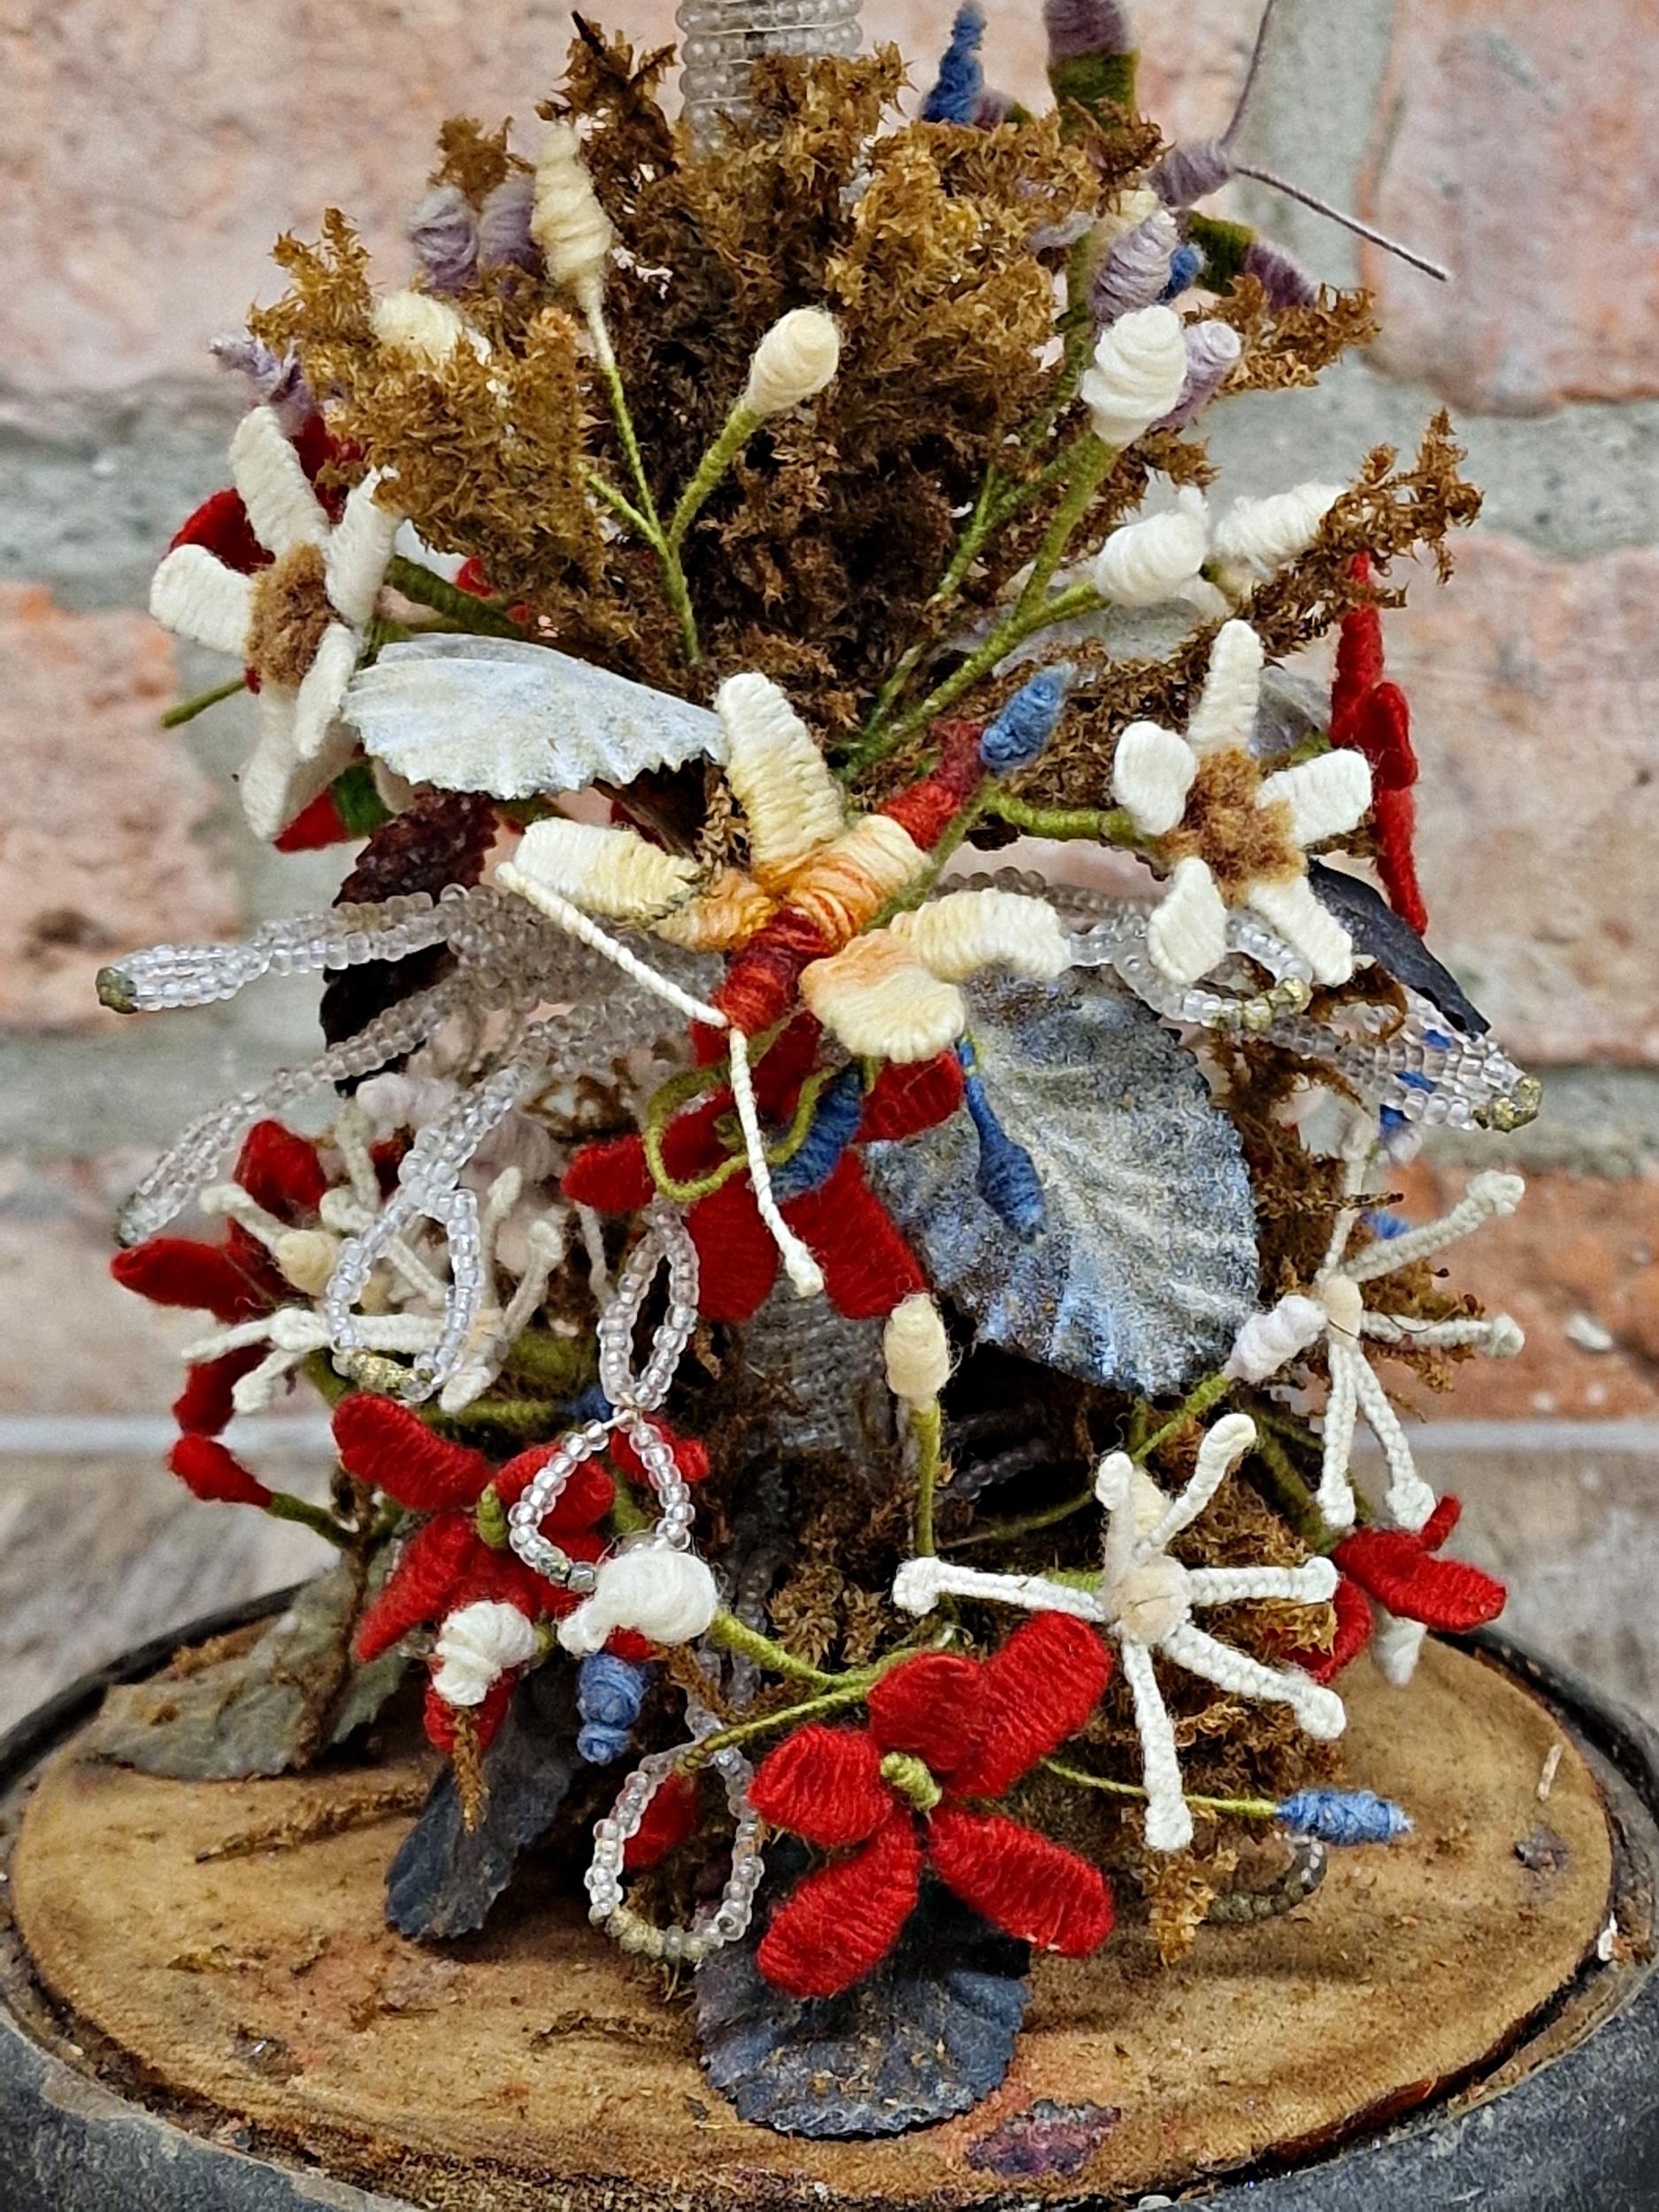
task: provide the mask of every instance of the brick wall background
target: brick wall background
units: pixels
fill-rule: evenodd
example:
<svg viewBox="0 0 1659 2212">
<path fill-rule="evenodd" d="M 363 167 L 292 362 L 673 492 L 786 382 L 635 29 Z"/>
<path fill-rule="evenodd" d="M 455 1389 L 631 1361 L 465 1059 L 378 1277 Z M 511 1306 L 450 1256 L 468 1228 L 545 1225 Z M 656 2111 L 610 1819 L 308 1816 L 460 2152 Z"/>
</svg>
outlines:
<svg viewBox="0 0 1659 2212">
<path fill-rule="evenodd" d="M 113 949 L 207 933 L 331 895 L 336 860 L 275 861 L 246 840 L 223 772 L 248 743 L 240 702 L 170 737 L 155 728 L 158 708 L 219 672 L 152 629 L 141 610 L 150 569 L 179 518 L 224 479 L 223 446 L 239 402 L 204 350 L 272 283 L 268 242 L 334 201 L 364 222 L 389 278 L 405 269 L 399 221 L 419 190 L 437 120 L 454 109 L 524 119 L 559 73 L 570 19 L 556 0 L 10 0 L 0 26 L 0 1526 L 43 1592 L 15 1618 L 13 1701 L 88 1650 L 288 1571 L 307 1539 L 227 1540 L 225 1517 L 179 1507 L 142 1426 L 173 1395 L 178 1328 L 106 1283 L 111 1201 L 193 1106 L 311 1048 L 311 990 L 270 984 L 230 1008 L 126 1025 L 97 1012 L 90 979 Z M 1544 1117 L 1506 1148 L 1537 1179 L 1525 1212 L 1457 1260 L 1531 1329 L 1522 1361 L 1471 1374 L 1439 1448 L 1457 1455 L 1478 1546 L 1508 1553 L 1529 1626 L 1648 1695 L 1659 1666 L 1639 1632 L 1659 1535 L 1651 1475 L 1659 1409 L 1659 146 L 1646 125 L 1659 95 L 1659 19 L 1633 0 L 1283 0 L 1247 131 L 1253 156 L 1448 261 L 1458 280 L 1440 288 L 1276 196 L 1248 187 L 1238 204 L 1331 280 L 1363 277 L 1379 293 L 1384 340 L 1312 394 L 1235 402 L 1210 419 L 1231 490 L 1347 473 L 1378 440 L 1409 443 L 1435 404 L 1451 403 L 1487 505 L 1448 593 L 1427 584 L 1390 626 L 1390 664 L 1412 695 L 1424 764 L 1422 857 L 1437 947 L 1548 1087 Z M 1144 0 L 1146 104 L 1181 134 L 1218 128 L 1229 113 L 1260 0 Z M 1002 0 L 987 43 L 993 81 L 1041 96 L 1038 10 Z M 926 84 L 950 0 L 866 0 L 869 32 L 900 39 Z M 129 1601 L 110 1603 L 111 1555 L 81 1535 L 114 1514 L 165 1568 Z M 1463 1164 L 1443 1153 L 1413 1171 L 1416 1199 L 1457 1183 Z M 672 37 L 669 0 L 633 0 L 639 39 Z M 1622 1562 L 1633 1620 L 1608 1616 Z"/>
</svg>

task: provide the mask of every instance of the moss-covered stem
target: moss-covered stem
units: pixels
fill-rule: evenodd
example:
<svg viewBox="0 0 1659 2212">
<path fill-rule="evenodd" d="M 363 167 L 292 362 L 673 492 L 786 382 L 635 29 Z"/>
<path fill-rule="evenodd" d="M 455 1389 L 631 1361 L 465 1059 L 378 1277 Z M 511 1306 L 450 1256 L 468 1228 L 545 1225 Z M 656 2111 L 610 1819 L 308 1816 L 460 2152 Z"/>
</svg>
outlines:
<svg viewBox="0 0 1659 2212">
<path fill-rule="evenodd" d="M 356 1533 L 342 1527 L 325 1508 L 285 1491 L 272 1491 L 262 1509 L 271 1517 L 307 1527 L 328 1543 L 343 1551 L 353 1549 L 358 1540 Z"/>
<path fill-rule="evenodd" d="M 718 1613 L 707 1633 L 708 1640 L 771 1671 L 834 1691 L 845 1687 L 849 1681 L 870 1679 L 870 1670 L 863 1670 L 857 1678 L 838 1677 L 814 1667 L 793 1655 L 776 1641 L 748 1625 L 735 1615 L 724 1609 Z"/>
<path fill-rule="evenodd" d="M 666 533 L 667 544 L 677 551 L 694 519 L 764 419 L 740 400 L 733 408 L 718 435 L 708 449 L 681 496 L 668 524 Z"/>
<path fill-rule="evenodd" d="M 936 1549 L 935 1524 L 935 1500 L 941 1462 L 942 1410 L 936 1398 L 909 1408 L 909 1423 L 916 1458 L 916 1492 L 914 1548 L 917 1556 L 932 1556 Z"/>
<path fill-rule="evenodd" d="M 1138 847 L 1141 839 L 1125 809 L 1041 807 L 1027 803 L 1014 794 L 994 790 L 986 796 L 981 810 L 1033 836 L 1053 841 L 1084 839 L 1099 844 L 1132 849 Z"/>
<path fill-rule="evenodd" d="M 1271 1800 L 1258 1798 L 1233 1798 L 1188 1794 L 1185 1801 L 1189 1807 L 1223 1816 L 1257 1820 L 1273 1820 L 1279 1816 L 1279 1806 Z M 1044 1770 L 1071 1784 L 1128 1798 L 1144 1801 L 1147 1795 L 1144 1786 L 1091 1774 L 1051 1758 L 1042 1761 Z"/>
<path fill-rule="evenodd" d="M 666 596 L 680 628 L 682 646 L 688 664 L 695 666 L 701 661 L 701 649 L 687 582 L 676 548 L 662 524 L 645 470 L 643 457 L 620 373 L 600 303 L 596 297 L 583 303 L 596 367 L 608 397 L 614 423 L 638 496 L 634 526 L 644 536 L 657 556 Z"/>
<path fill-rule="evenodd" d="M 401 595 L 441 612 L 456 629 L 472 634 L 521 639 L 526 635 L 523 626 L 512 619 L 501 603 L 476 597 L 419 564 L 400 555 L 394 555 L 388 567 L 387 580 Z"/>
<path fill-rule="evenodd" d="M 239 676 L 178 703 L 161 714 L 158 726 L 164 729 L 172 729 L 186 725 L 216 704 L 240 694 L 246 688 L 245 675 Z"/>
<path fill-rule="evenodd" d="M 1031 572 L 1016 607 L 1016 615 L 1024 615 L 1041 606 L 1047 589 L 1101 483 L 1117 457 L 1118 449 L 1107 444 L 1092 432 L 1087 432 L 1068 450 L 1070 457 L 1064 495 L 1057 505 L 1032 565 Z"/>
</svg>

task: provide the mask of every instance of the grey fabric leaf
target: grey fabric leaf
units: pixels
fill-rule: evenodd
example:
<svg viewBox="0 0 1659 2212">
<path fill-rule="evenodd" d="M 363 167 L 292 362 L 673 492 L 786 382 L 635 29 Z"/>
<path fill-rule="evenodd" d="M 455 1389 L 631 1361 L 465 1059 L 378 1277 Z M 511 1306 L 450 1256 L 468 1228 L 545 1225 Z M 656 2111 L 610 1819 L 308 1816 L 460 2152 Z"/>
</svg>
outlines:
<svg viewBox="0 0 1659 2212">
<path fill-rule="evenodd" d="M 482 1926 L 493 1905 L 508 1886 L 521 1857 L 553 1824 L 576 1772 L 574 1668 L 557 1660 L 533 1671 L 518 1687 L 497 1734 L 483 1756 L 482 1771 L 488 1794 L 480 1826 L 466 1830 L 453 1768 L 446 1764 L 388 1872 L 387 1917 L 398 1932 L 417 1939 L 458 1938 Z"/>
<path fill-rule="evenodd" d="M 300 1769 L 374 1717 L 400 1681 L 407 1662 L 397 1649 L 362 1667 L 349 1657 L 349 1644 L 366 1600 L 358 1596 L 350 1570 L 342 1563 L 304 1586 L 287 1610 L 223 1659 L 111 1690 L 86 1744 L 87 1753 L 156 1775 L 201 1780 L 238 1779 Z"/>
<path fill-rule="evenodd" d="M 1028 1998 L 1029 1946 L 1000 1933 L 929 1878 L 919 1902 L 893 1953 L 868 1978 L 838 1997 L 801 2001 L 770 1985 L 758 1972 L 753 1941 L 715 1953 L 697 1970 L 695 2018 L 706 2077 L 730 2100 L 741 2119 L 787 2134 L 830 2139 L 887 2136 L 929 2125 L 971 2109 L 999 2086 L 1010 2064 Z M 776 1849 L 772 1855 L 780 1889 L 790 1886 L 805 1855 Z"/>
<path fill-rule="evenodd" d="M 391 644 L 352 679 L 341 710 L 371 755 L 411 782 L 511 799 L 583 788 L 598 779 L 626 785 L 648 769 L 679 766 L 695 757 L 723 757 L 725 737 L 711 710 L 548 648 L 525 641 L 457 634 L 438 634 Z"/>
<path fill-rule="evenodd" d="M 1096 972 L 1048 986 L 987 977 L 970 987 L 971 1028 L 987 1096 L 1009 1137 L 1029 1151 L 1043 1187 L 1047 1225 L 1028 1243 L 1017 1239 L 977 1192 L 978 1140 L 965 1113 L 910 1140 L 867 1148 L 875 1187 L 919 1253 L 936 1286 L 967 1313 L 982 1338 L 1086 1380 L 1151 1395 L 1172 1393 L 1225 1359 L 1238 1329 L 1256 1307 L 1258 1269 L 1253 1200 L 1236 1129 L 1212 1102 L 1194 1058 L 1141 1002 Z"/>
</svg>

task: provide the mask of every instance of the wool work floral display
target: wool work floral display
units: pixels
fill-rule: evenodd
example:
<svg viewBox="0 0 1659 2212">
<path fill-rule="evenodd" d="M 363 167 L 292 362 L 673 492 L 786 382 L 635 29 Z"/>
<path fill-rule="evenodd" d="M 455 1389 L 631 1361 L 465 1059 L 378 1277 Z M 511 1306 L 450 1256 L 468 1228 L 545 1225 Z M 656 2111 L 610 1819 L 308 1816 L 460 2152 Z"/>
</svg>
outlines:
<svg viewBox="0 0 1659 2212">
<path fill-rule="evenodd" d="M 1402 1221 L 1392 1185 L 1429 1129 L 1511 1131 L 1539 1097 L 1433 954 L 1411 848 L 1418 775 L 1406 698 L 1385 670 L 1389 611 L 1440 581 L 1478 503 L 1445 418 L 1337 481 L 1233 496 L 1205 448 L 1208 413 L 1242 393 L 1292 393 L 1373 334 L 1371 306 L 1204 203 L 1240 168 L 1232 139 L 1172 146 L 1137 105 L 1135 36 L 1116 0 L 1046 0 L 1052 103 L 1033 113 L 984 82 L 979 11 L 964 6 L 916 99 L 895 50 L 860 55 L 850 10 L 810 27 L 761 5 L 736 43 L 691 0 L 682 115 L 660 96 L 668 64 L 579 19 L 565 80 L 526 129 L 448 121 L 399 265 L 375 267 L 345 214 L 275 249 L 288 288 L 218 351 L 250 389 L 224 488 L 184 522 L 154 578 L 156 618 L 242 667 L 212 695 L 254 694 L 260 733 L 237 779 L 249 829 L 282 851 L 343 848 L 338 899 L 230 943 L 137 950 L 104 972 L 104 1002 L 129 1015 L 223 1000 L 274 973 L 323 978 L 317 1056 L 197 1112 L 125 1207 L 116 1278 L 138 1295 L 196 1312 L 170 1464 L 201 1500 L 302 1520 L 339 1553 L 317 1601 L 235 1659 L 244 1691 L 279 1668 L 303 1691 L 204 1770 L 200 1715 L 158 1716 L 143 1750 L 151 1772 L 281 1772 L 410 1701 L 442 1764 L 388 1875 L 393 1924 L 434 1941 L 479 1928 L 531 1852 L 663 1989 L 695 1974 L 710 2078 L 749 2119 L 805 2133 L 871 2133 L 959 2113 L 995 2089 L 1013 2053 L 1033 1952 L 1087 1958 L 1133 1915 L 1172 1962 L 1211 1917 L 1248 1923 L 1313 1894 L 1328 1847 L 1386 1848 L 1411 1817 L 1344 1770 L 1342 1673 L 1365 1650 L 1405 1696 L 1423 1636 L 1491 1621 L 1502 1588 L 1444 1550 L 1458 1510 L 1419 1471 L 1409 1425 L 1465 1358 L 1515 1353 L 1519 1330 L 1446 1283 L 1440 1254 L 1522 1198 L 1518 1177 L 1488 1168 L 1440 1220 Z M 338 1463 L 323 1494 L 275 1490 L 237 1442 L 236 1418 L 309 1390 L 328 1409 Z M 1053 864 L 1064 848 L 1117 854 L 1118 893 Z"/>
</svg>

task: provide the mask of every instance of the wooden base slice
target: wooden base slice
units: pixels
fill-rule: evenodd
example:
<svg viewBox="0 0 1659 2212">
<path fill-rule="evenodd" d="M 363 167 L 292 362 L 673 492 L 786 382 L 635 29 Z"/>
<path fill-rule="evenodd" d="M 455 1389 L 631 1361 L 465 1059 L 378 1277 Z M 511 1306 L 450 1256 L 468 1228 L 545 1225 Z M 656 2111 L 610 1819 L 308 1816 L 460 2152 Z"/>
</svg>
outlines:
<svg viewBox="0 0 1659 2212">
<path fill-rule="evenodd" d="M 323 1801 L 396 1783 L 397 1768 L 344 1764 L 311 1778 L 204 1786 L 151 1778 L 79 1757 L 73 1740 L 45 1770 L 23 1821 L 12 1884 L 18 1924 L 35 1972 L 87 2040 L 114 2050 L 164 2106 L 251 2129 L 251 2141 L 309 2155 L 341 2178 L 449 2212 L 826 2205 L 954 2206 L 1178 2190 L 1195 2177 L 1296 2154 L 1490 2069 L 1572 1981 L 1608 1922 L 1614 1861 L 1601 1792 L 1551 1710 L 1492 1662 L 1432 1644 L 1409 1692 L 1389 1692 L 1363 1663 L 1348 1677 L 1350 1778 L 1408 1806 L 1416 1832 L 1395 1847 L 1336 1855 L 1323 1889 L 1287 1917 L 1256 1927 L 1205 1929 L 1187 1962 L 1166 1971 L 1133 1924 L 1090 1962 L 1040 1961 L 1026 2027 L 1004 2086 L 971 2115 L 920 2134 L 880 2142 L 810 2143 L 743 2124 L 699 2074 L 687 2008 L 590 1931 L 572 1898 L 509 1896 L 488 1931 L 441 1954 L 400 1939 L 382 1924 L 380 1886 L 406 1814 L 284 1850 L 205 1858 L 231 1838 L 292 1820 Z M 1539 1783 L 1559 1745 L 1547 1800 Z M 1082 2108 L 1052 2126 L 1051 2106 Z"/>
</svg>

